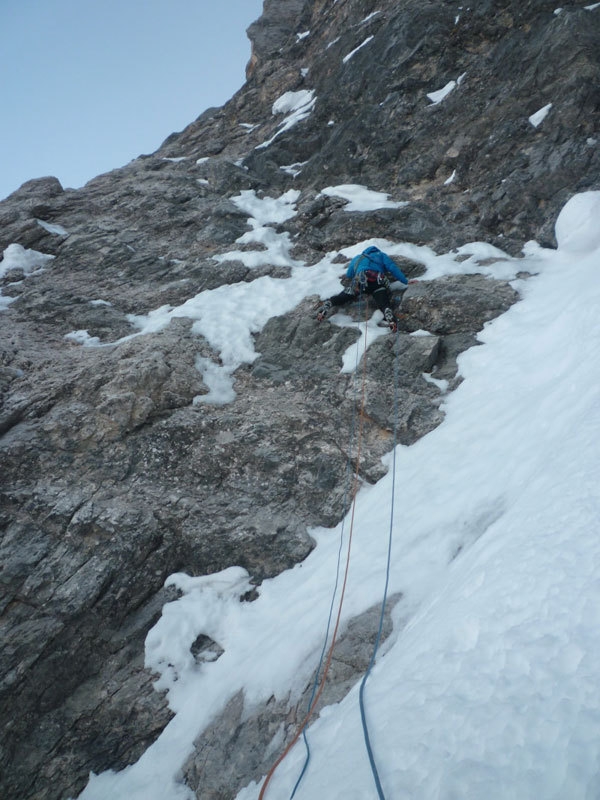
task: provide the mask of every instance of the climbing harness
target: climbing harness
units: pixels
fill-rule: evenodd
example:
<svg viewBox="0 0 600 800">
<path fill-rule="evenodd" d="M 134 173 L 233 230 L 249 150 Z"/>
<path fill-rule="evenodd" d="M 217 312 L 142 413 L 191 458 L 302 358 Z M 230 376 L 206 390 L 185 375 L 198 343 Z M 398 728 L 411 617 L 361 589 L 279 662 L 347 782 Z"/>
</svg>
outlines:
<svg viewBox="0 0 600 800">
<path fill-rule="evenodd" d="M 329 647 L 327 645 L 340 578 L 344 533 L 344 521 L 341 529 L 335 580 L 323 645 L 306 714 L 293 737 L 267 773 L 259 794 L 258 800 L 263 800 L 268 786 L 276 770 L 302 735 L 305 743 L 306 755 L 302 769 L 289 799 L 293 799 L 309 765 L 311 754 L 306 733 L 306 729 L 323 691 L 331 663 L 339 629 L 349 570 L 359 478 L 359 471 L 365 413 L 367 350 L 368 341 L 366 328 L 368 306 L 365 301 L 365 336 L 360 407 L 354 479 L 352 483 L 352 500 L 349 531 L 346 549 L 346 561 L 334 629 Z M 364 740 L 379 800 L 385 799 L 375 760 L 367 723 L 364 698 L 365 686 L 375 661 L 382 634 L 389 586 L 394 515 L 394 503 L 396 468 L 397 423 L 398 413 L 398 347 L 394 344 L 396 351 L 394 362 L 394 413 L 393 434 L 392 493 L 387 555 L 386 576 L 380 611 L 379 626 L 369 664 L 360 684 L 359 701 Z M 353 415 L 351 427 L 349 453 L 351 451 L 356 425 Z M 354 375 L 358 367 L 358 348 Z M 344 498 L 344 508 L 347 501 L 347 492 Z M 347 480 L 347 487 L 351 482 Z"/>
</svg>

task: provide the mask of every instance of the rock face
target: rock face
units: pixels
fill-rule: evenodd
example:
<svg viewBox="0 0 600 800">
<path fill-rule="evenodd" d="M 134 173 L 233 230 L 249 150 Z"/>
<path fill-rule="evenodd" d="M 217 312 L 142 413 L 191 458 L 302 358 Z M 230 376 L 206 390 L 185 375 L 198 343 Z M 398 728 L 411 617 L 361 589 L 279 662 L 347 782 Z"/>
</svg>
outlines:
<svg viewBox="0 0 600 800">
<path fill-rule="evenodd" d="M 169 137 L 160 149 L 75 191 L 64 191 L 55 177 L 32 180 L 0 204 L 0 252 L 14 243 L 55 257 L 23 278 L 22 267 L 0 268 L 1 301 L 13 300 L 0 313 L 0 586 L 0 795 L 51 800 L 77 795 L 91 770 L 120 769 L 140 756 L 171 715 L 143 665 L 143 639 L 169 596 L 162 584 L 175 570 L 200 575 L 241 564 L 258 583 L 304 558 L 313 546 L 306 527 L 335 524 L 343 514 L 346 465 L 352 453 L 344 435 L 357 408 L 356 378 L 339 370 L 357 330 L 312 320 L 313 298 L 305 298 L 291 312 L 270 318 L 255 337 L 256 360 L 234 371 L 235 400 L 222 406 L 201 400 L 210 391 L 197 367 L 198 359 L 220 360 L 184 312 L 164 328 L 135 337 L 135 319 L 163 306 L 178 307 L 205 290 L 289 274 L 289 267 L 277 263 L 248 267 L 242 259 L 217 262 L 214 257 L 241 248 L 237 240 L 248 232 L 248 213 L 231 199 L 245 190 L 272 197 L 298 189 L 297 215 L 274 226 L 291 244 L 291 257 L 311 265 L 328 253 L 374 236 L 446 251 L 470 241 L 487 241 L 516 256 L 527 238 L 553 245 L 552 224 L 561 205 L 576 191 L 600 187 L 598 131 L 600 13 L 567 1 L 559 13 L 545 0 L 481 2 L 472 8 L 424 0 L 265 0 L 263 17 L 248 29 L 254 46 L 246 84 L 223 108 L 209 110 L 182 132 Z M 381 456 L 392 446 L 393 364 L 400 363 L 399 440 L 409 445 L 439 424 L 441 390 L 422 373 L 457 384 L 456 356 L 475 343 L 478 330 L 518 299 L 510 285 L 475 274 L 418 283 L 406 291 L 400 334 L 379 339 L 370 348 L 365 373 L 365 439 L 359 471 L 362 481 L 375 482 L 382 474 Z M 239 767 L 229 786 L 213 786 L 200 757 L 186 766 L 187 780 L 202 798 L 204 781 L 216 797 L 231 797 L 264 766 L 258 757 Z M 322 194 L 323 187 L 360 184 L 408 204 L 371 211 L 346 211 L 344 198 Z M 227 751 L 233 706 L 208 734 L 213 752 Z M 295 125 L 275 102 L 288 92 L 305 105 L 305 117 Z M 258 715 L 242 738 L 270 727 L 287 712 L 284 708 Z M 410 278 L 422 273 L 422 265 L 408 260 L 400 264 Z M 536 128 L 528 118 L 547 105 L 548 115 Z M 426 96 L 455 83 L 440 103 Z M 104 346 L 82 347 L 91 336 Z M 352 657 L 360 672 L 364 653 Z"/>
</svg>

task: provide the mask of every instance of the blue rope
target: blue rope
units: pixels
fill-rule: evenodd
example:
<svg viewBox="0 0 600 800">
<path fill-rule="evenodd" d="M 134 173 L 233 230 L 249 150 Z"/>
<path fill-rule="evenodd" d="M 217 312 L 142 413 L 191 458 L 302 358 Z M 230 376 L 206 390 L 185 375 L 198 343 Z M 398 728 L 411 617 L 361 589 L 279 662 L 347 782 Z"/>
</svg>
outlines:
<svg viewBox="0 0 600 800">
<path fill-rule="evenodd" d="M 371 769 L 379 799 L 385 800 L 385 795 L 383 791 L 372 748 L 366 716 L 364 698 L 365 686 L 374 664 L 382 635 L 390 576 L 391 558 L 393 536 L 394 506 L 396 471 L 397 423 L 398 415 L 398 350 L 396 341 L 396 354 L 394 362 L 394 417 L 393 436 L 392 485 L 391 507 L 389 528 L 385 584 L 381 606 L 378 630 L 369 664 L 360 684 L 359 695 L 360 712 L 364 738 Z"/>
<path fill-rule="evenodd" d="M 341 557 L 343 549 L 346 512 L 345 510 L 341 530 L 337 561 L 335 582 L 333 590 L 323 645 L 313 684 L 312 693 L 307 708 L 307 712 L 311 708 L 319 683 L 319 679 L 327 647 L 335 603 L 341 569 Z M 351 454 L 352 445 L 354 441 L 356 430 L 356 405 L 353 403 L 353 410 L 349 442 L 348 457 L 346 466 L 345 487 L 343 502 L 344 509 L 346 509 L 351 481 L 351 469 L 352 465 Z M 297 790 L 308 768 L 311 756 L 311 752 L 305 727 L 302 732 L 306 752 L 305 760 L 302 769 L 290 796 L 290 800 L 293 800 Z M 359 348 L 357 348 L 354 376 L 355 384 L 359 360 Z M 363 302 L 361 292 L 359 303 L 359 311 Z"/>
</svg>

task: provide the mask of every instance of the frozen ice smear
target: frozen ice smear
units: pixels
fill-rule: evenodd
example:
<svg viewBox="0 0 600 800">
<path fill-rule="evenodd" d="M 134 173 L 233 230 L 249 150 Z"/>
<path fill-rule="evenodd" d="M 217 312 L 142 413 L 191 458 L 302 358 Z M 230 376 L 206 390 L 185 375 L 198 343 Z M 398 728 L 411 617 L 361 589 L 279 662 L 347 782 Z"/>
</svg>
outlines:
<svg viewBox="0 0 600 800">
<path fill-rule="evenodd" d="M 389 592 L 403 595 L 392 612 L 395 628 L 379 656 L 366 688 L 366 709 L 376 761 L 387 797 L 420 800 L 588 799 L 599 794 L 600 662 L 600 457 L 600 387 L 596 367 L 600 345 L 600 243 L 596 222 L 600 192 L 586 192 L 569 200 L 556 222 L 557 251 L 529 243 L 518 260 L 484 243 L 473 243 L 446 255 L 408 243 L 369 240 L 391 254 L 415 258 L 427 267 L 426 277 L 476 271 L 513 280 L 523 299 L 481 331 L 480 343 L 458 359 L 463 383 L 443 400 L 443 424 L 412 446 L 396 448 L 396 474 L 358 492 L 353 547 L 342 624 L 382 600 L 392 491 L 402 511 L 395 516 Z M 239 690 L 245 695 L 245 715 L 270 698 L 297 698 L 317 665 L 326 623 L 342 528 L 311 530 L 318 545 L 303 563 L 262 584 L 255 602 L 241 602 L 249 576 L 238 567 L 206 577 L 171 576 L 183 596 L 168 604 L 146 640 L 146 660 L 156 671 L 176 716 L 137 763 L 122 771 L 93 776 L 81 796 L 86 800 L 192 800 L 193 794 L 180 782 L 179 771 L 199 734 Z M 196 296 L 176 313 L 190 312 L 227 364 L 254 357 L 251 332 L 264 322 L 253 306 L 264 302 L 261 317 L 294 307 L 307 293 L 336 291 L 342 269 L 330 253 L 320 266 L 291 268 L 288 280 L 264 278 Z M 341 703 L 325 709 L 308 730 L 312 759 L 295 798 L 370 798 L 376 795 L 365 751 L 356 686 Z M 304 758 L 304 748 L 298 744 L 281 764 L 267 790 L 267 800 L 288 800 Z M 224 651 L 218 659 L 197 662 L 189 649 L 200 633 L 210 637 Z M 233 306 L 242 321 L 232 343 L 220 338 L 220 315 L 228 317 Z M 166 323 L 175 310 L 159 309 L 142 324 Z M 254 783 L 239 791 L 238 800 L 256 800 L 260 787 Z M 358 241 L 341 251 L 349 258 L 368 244 Z M 274 761 L 281 742 L 275 738 L 272 749 Z M 532 275 L 526 280 L 515 279 L 518 271 Z M 258 211 L 257 224 L 268 224 Z M 340 314 L 339 324 L 352 324 Z"/>
</svg>

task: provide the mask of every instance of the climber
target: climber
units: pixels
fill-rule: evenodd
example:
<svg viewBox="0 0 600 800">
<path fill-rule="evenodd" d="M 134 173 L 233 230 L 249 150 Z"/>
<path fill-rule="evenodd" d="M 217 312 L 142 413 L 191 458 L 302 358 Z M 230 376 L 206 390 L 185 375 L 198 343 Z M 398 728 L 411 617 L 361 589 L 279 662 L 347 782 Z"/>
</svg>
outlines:
<svg viewBox="0 0 600 800">
<path fill-rule="evenodd" d="M 374 246 L 369 246 L 362 253 L 351 260 L 342 283 L 348 284 L 343 291 L 325 300 L 317 309 L 317 320 L 322 321 L 331 313 L 332 308 L 343 305 L 355 299 L 363 292 L 372 296 L 377 306 L 383 312 L 383 319 L 378 325 L 388 327 L 394 332 L 397 330 L 397 321 L 392 308 L 392 297 L 389 286 L 391 281 L 399 281 L 406 286 L 409 280 L 389 256 Z"/>
</svg>

